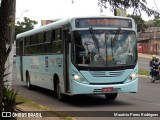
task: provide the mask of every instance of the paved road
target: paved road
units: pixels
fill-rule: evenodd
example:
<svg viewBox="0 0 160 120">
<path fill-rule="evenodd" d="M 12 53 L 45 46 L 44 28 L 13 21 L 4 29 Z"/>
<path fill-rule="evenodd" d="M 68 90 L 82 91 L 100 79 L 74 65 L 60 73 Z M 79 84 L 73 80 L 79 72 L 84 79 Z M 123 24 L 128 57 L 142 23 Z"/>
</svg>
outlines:
<svg viewBox="0 0 160 120">
<path fill-rule="evenodd" d="M 47 106 L 57 111 L 138 111 L 160 111 L 160 82 L 151 83 L 148 78 L 139 78 L 139 92 L 135 94 L 130 93 L 120 94 L 119 94 L 117 99 L 114 101 L 107 101 L 103 95 L 95 95 L 97 96 L 89 95 L 84 95 L 71 97 L 70 96 L 66 102 L 59 102 L 54 95 L 53 92 L 48 90 L 37 87 L 33 90 L 32 91 L 28 90 L 27 89 L 25 83 L 23 83 L 16 79 L 15 73 L 13 73 L 14 80 L 13 83 L 13 87 L 17 89 L 19 89 L 19 94 L 20 94 L 35 101 L 40 104 Z M 106 119 L 102 117 L 100 118 L 94 118 L 94 120 Z M 90 120 L 93 118 L 84 118 Z M 110 118 L 111 120 L 117 118 Z M 84 120 L 82 118 L 77 118 Z M 139 119 L 143 119 L 145 118 L 141 118 Z M 121 119 L 124 120 L 122 117 Z M 159 118 L 154 118 L 157 119 Z"/>
<path fill-rule="evenodd" d="M 139 68 L 147 70 L 149 70 L 149 65 L 150 59 L 140 58 L 138 58 L 138 64 L 139 62 L 138 66 L 139 64 Z"/>
</svg>

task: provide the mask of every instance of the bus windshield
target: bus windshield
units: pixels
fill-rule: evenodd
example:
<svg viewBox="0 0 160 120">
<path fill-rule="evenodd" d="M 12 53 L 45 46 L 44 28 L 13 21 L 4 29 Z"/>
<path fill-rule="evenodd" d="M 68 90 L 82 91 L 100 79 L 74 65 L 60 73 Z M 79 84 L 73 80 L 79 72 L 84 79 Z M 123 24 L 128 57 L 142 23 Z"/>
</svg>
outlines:
<svg viewBox="0 0 160 120">
<path fill-rule="evenodd" d="M 117 29 L 119 30 L 93 30 L 91 34 L 90 30 L 80 31 L 74 31 L 74 36 L 73 49 L 73 56 L 74 54 L 73 60 L 74 64 L 78 65 L 79 66 L 101 67 L 109 67 L 122 66 L 133 65 L 136 63 L 137 57 L 137 53 L 136 55 L 137 50 L 136 43 L 136 35 L 134 31 L 129 31 L 123 30 Z M 96 39 L 96 43 L 95 41 Z"/>
</svg>

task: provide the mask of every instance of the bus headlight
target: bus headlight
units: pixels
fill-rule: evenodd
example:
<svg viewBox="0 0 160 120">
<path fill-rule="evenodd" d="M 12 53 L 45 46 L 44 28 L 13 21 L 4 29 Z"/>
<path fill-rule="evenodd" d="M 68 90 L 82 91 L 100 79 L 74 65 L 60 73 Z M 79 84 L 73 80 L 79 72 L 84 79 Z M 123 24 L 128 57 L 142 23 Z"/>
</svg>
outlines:
<svg viewBox="0 0 160 120">
<path fill-rule="evenodd" d="M 74 81 L 75 79 L 75 81 L 87 84 L 87 80 L 86 82 L 85 77 L 84 79 L 81 75 L 77 74 L 72 74 L 73 78 Z"/>
<path fill-rule="evenodd" d="M 136 73 L 132 73 L 129 78 L 129 80 L 135 80 L 138 76 L 138 74 Z"/>
<path fill-rule="evenodd" d="M 80 82 L 84 82 L 85 80 L 83 77 L 77 74 L 74 74 L 73 77 L 73 79 Z"/>
<path fill-rule="evenodd" d="M 79 75 L 75 75 L 72 77 L 76 80 L 80 80 L 80 76 Z"/>
</svg>

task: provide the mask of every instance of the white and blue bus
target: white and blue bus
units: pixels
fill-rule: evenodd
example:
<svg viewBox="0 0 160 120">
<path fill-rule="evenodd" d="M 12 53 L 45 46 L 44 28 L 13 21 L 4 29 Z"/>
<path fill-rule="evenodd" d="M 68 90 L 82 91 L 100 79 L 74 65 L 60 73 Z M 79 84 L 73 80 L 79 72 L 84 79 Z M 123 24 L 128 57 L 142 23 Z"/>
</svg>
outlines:
<svg viewBox="0 0 160 120">
<path fill-rule="evenodd" d="M 17 35 L 16 46 L 16 64 L 17 78 L 26 83 L 29 90 L 34 86 L 38 86 L 55 91 L 56 95 L 59 100 L 64 100 L 66 95 L 91 94 L 104 94 L 108 100 L 115 100 L 118 93 L 126 92 L 127 93 L 136 93 L 138 90 L 138 74 L 137 49 L 136 26 L 134 21 L 132 18 L 124 17 L 115 17 L 97 16 L 93 17 L 74 17 L 60 20 L 42 27 L 25 32 Z"/>
</svg>

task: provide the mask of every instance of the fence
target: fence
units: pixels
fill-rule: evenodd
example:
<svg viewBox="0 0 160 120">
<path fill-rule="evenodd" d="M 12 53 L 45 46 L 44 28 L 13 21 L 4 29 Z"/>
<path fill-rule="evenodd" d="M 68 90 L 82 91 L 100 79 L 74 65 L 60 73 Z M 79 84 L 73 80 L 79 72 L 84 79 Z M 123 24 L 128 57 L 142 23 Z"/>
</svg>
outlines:
<svg viewBox="0 0 160 120">
<path fill-rule="evenodd" d="M 158 53 L 158 44 L 154 44 L 144 43 L 138 43 L 138 52 L 140 53 L 149 54 L 153 54 L 157 55 Z"/>
</svg>

